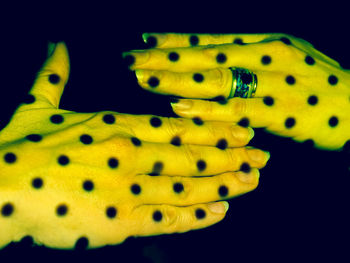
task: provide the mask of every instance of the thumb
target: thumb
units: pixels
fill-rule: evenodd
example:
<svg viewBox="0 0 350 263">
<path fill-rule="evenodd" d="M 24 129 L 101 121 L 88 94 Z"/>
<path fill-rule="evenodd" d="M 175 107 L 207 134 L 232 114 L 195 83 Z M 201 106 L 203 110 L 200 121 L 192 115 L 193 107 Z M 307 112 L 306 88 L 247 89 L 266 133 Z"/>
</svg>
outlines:
<svg viewBox="0 0 350 263">
<path fill-rule="evenodd" d="M 56 44 L 52 43 L 48 43 L 48 57 L 44 63 L 40 71 L 39 71 L 25 103 L 24 107 L 32 108 L 36 108 L 51 107 L 58 108 L 63 91 L 66 84 L 68 80 L 70 67 L 69 61 L 69 57 L 67 48 L 64 42 L 60 42 Z"/>
</svg>

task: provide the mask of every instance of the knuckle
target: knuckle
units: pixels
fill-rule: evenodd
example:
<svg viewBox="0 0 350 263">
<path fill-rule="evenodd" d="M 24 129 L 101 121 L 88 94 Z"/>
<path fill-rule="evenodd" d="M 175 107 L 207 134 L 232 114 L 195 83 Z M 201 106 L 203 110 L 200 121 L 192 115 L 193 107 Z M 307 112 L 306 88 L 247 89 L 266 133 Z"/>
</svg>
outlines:
<svg viewBox="0 0 350 263">
<path fill-rule="evenodd" d="M 245 99 L 239 98 L 233 98 L 235 99 L 231 99 L 229 103 L 232 104 L 229 106 L 231 106 L 230 108 L 232 112 L 231 113 L 235 115 L 242 115 L 246 114 L 247 110 L 247 104 Z"/>
<path fill-rule="evenodd" d="M 238 166 L 239 152 L 237 152 L 238 148 L 237 150 L 235 149 L 228 149 L 226 152 L 228 163 L 229 164 L 233 167 L 237 168 Z"/>
<path fill-rule="evenodd" d="M 166 118 L 166 119 L 168 123 L 167 128 L 168 126 L 168 133 L 171 135 L 183 135 L 185 132 L 187 124 L 187 120 L 182 118 Z"/>
<path fill-rule="evenodd" d="M 227 92 L 227 89 L 229 82 L 232 82 L 232 79 L 229 77 L 233 75 L 232 74 L 231 71 L 226 69 L 220 68 L 219 67 L 216 71 L 217 78 L 216 76 L 215 80 L 216 78 L 216 82 L 217 92 L 221 94 L 221 93 L 224 94 Z"/>
<path fill-rule="evenodd" d="M 162 209 L 162 213 L 164 217 L 163 221 L 163 225 L 165 228 L 165 232 L 170 233 L 176 232 L 178 230 L 181 220 L 179 220 L 180 216 L 178 209 L 177 208 L 168 206 L 168 207 Z"/>
<path fill-rule="evenodd" d="M 195 148 L 189 145 L 183 145 L 183 150 L 185 157 L 186 155 L 186 160 L 188 161 L 189 165 L 192 165 L 198 158 L 199 160 L 200 155 L 198 151 L 194 149 Z"/>
</svg>

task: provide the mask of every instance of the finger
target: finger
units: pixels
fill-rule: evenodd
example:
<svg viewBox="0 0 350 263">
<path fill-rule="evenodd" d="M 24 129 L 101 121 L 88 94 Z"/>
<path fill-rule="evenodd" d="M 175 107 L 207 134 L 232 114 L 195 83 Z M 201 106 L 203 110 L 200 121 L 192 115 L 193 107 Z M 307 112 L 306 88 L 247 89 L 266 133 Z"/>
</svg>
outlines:
<svg viewBox="0 0 350 263">
<path fill-rule="evenodd" d="M 207 71 L 190 73 L 181 73 L 165 71 L 136 70 L 136 75 L 140 86 L 149 91 L 160 94 L 179 96 L 189 98 L 213 98 L 219 96 L 224 96 L 225 98 L 229 96 L 232 84 L 232 70 L 219 68 Z"/>
<path fill-rule="evenodd" d="M 199 98 L 203 99 L 226 98 L 230 95 L 233 84 L 232 72 L 230 69 L 218 68 L 213 70 L 190 73 L 182 73 L 166 71 L 136 70 L 136 75 L 140 86 L 145 89 L 154 93 L 178 96 L 186 98 Z M 258 82 L 258 87 L 254 97 L 262 97 L 271 94 L 279 95 L 289 91 L 295 86 L 299 86 L 299 82 L 302 83 L 302 78 L 297 75 L 293 75 L 282 73 L 257 71 L 253 73 L 257 76 Z M 295 79 L 299 79 L 297 85 L 295 85 Z"/>
<path fill-rule="evenodd" d="M 142 35 L 144 42 L 153 48 L 166 48 L 185 47 L 203 45 L 233 44 L 232 43 L 243 45 L 241 44 L 254 43 L 273 37 L 276 38 L 280 37 L 281 38 L 283 34 L 193 34 L 171 33 L 145 33 Z"/>
<path fill-rule="evenodd" d="M 206 46 L 202 46 L 183 48 L 159 49 L 152 49 L 145 51 L 131 51 L 123 54 L 124 57 L 133 57 L 133 65 L 129 66 L 133 70 L 139 69 L 160 70 L 164 70 L 176 72 L 187 72 L 204 71 L 216 68 L 241 67 L 249 69 L 253 71 L 278 71 L 297 72 L 301 69 L 290 68 L 290 63 L 297 63 L 304 66 L 305 52 L 302 51 L 292 46 L 287 45 L 281 41 L 268 41 L 255 44 L 243 45 L 235 45 L 229 44 Z M 285 61 L 291 61 L 286 64 Z M 283 53 L 283 60 L 281 55 Z"/>
<path fill-rule="evenodd" d="M 192 120 L 180 118 L 170 118 L 158 117 L 150 115 L 141 115 L 137 116 L 125 115 L 120 114 L 117 118 L 118 119 L 117 123 L 121 126 L 127 127 L 131 130 L 133 135 L 143 141 L 162 143 L 183 144 L 190 144 L 214 146 L 224 149 L 228 147 L 242 147 L 249 143 L 254 135 L 253 129 L 249 128 L 244 128 L 237 125 L 226 122 L 204 122 L 199 118 L 193 118 Z"/>
<path fill-rule="evenodd" d="M 145 236 L 174 233 L 180 233 L 196 229 L 204 228 L 212 225 L 222 220 L 223 219 L 228 208 L 228 202 L 216 202 L 218 203 L 203 204 L 184 207 L 179 207 L 167 205 L 146 205 L 140 206 L 134 209 L 130 221 L 138 222 L 138 229 L 135 235 L 138 236 Z"/>
<path fill-rule="evenodd" d="M 254 190 L 258 186 L 259 180 L 259 170 L 254 168 L 247 171 L 230 172 L 214 176 L 206 177 L 189 177 L 167 176 L 158 176 L 140 175 L 135 179 L 142 188 L 142 192 L 138 197 L 142 203 L 153 204 L 166 204 L 180 206 L 185 206 L 194 204 L 207 203 L 222 199 L 229 199 Z"/>
<path fill-rule="evenodd" d="M 150 143 L 145 142 L 140 145 L 138 150 L 135 151 L 136 161 L 133 166 L 136 172 L 140 174 L 149 174 L 153 176 L 161 175 L 182 176 L 209 176 L 230 171 L 248 170 L 251 168 L 263 168 L 270 157 L 269 153 L 253 148 L 230 148 L 223 150 L 214 147 L 191 145 L 182 145 L 178 146 L 166 144 Z M 147 159 L 142 157 L 147 156 Z"/>
<path fill-rule="evenodd" d="M 282 136 L 290 137 L 299 142 L 310 140 L 314 142 L 317 147 L 321 148 L 336 149 L 341 147 L 347 140 L 347 136 L 343 129 L 349 129 L 346 119 L 346 114 L 341 106 L 334 110 L 334 105 L 344 105 L 345 101 L 343 95 L 335 96 L 332 94 L 316 95 L 309 92 L 301 91 L 297 93 L 290 92 L 286 98 L 280 97 L 269 96 L 262 98 L 252 98 L 248 99 L 236 98 L 231 99 L 224 105 L 214 102 L 199 100 L 180 100 L 179 103 L 171 103 L 176 114 L 182 117 L 189 118 L 196 116 L 206 121 L 212 120 L 233 122 L 245 127 L 264 127 L 272 133 Z M 322 116 L 320 119 L 313 116 Z"/>
<path fill-rule="evenodd" d="M 30 108 L 34 108 L 51 107 L 58 108 L 60 101 L 60 99 L 64 89 L 64 87 L 68 80 L 69 72 L 70 68 L 68 52 L 65 43 L 61 42 L 56 44 L 50 43 L 48 49 L 49 55 L 38 74 L 29 94 L 28 95 L 27 105 L 23 105 L 23 107 Z"/>
</svg>

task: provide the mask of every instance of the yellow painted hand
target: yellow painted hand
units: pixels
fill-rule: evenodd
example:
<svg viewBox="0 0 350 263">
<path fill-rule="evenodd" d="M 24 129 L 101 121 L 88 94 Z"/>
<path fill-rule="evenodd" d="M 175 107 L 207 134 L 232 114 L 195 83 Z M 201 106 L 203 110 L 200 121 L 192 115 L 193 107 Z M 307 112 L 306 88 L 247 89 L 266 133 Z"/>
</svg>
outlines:
<svg viewBox="0 0 350 263">
<path fill-rule="evenodd" d="M 144 34 L 144 40 L 157 48 L 144 51 L 128 52 L 129 57 L 134 63 L 130 68 L 135 70 L 139 82 L 142 87 L 155 93 L 168 94 L 189 98 L 211 99 L 216 98 L 217 102 L 205 100 L 182 99 L 172 105 L 176 114 L 188 118 L 199 117 L 204 120 L 232 121 L 240 123 L 244 126 L 265 127 L 269 132 L 283 136 L 291 137 L 298 142 L 309 140 L 319 148 L 340 149 L 345 143 L 350 144 L 350 123 L 349 119 L 350 109 L 350 79 L 349 72 L 341 68 L 338 63 L 316 50 L 308 42 L 288 35 L 278 34 L 201 35 L 177 34 Z M 232 74 L 229 67 L 239 67 L 249 69 L 257 75 L 258 81 L 257 91 L 255 97 L 247 99 L 241 98 L 226 99 L 230 94 L 232 83 Z"/>
<path fill-rule="evenodd" d="M 36 243 L 55 248 L 91 248 L 120 243 L 130 236 L 143 236 L 186 231 L 207 227 L 223 219 L 227 210 L 227 202 L 221 201 L 253 190 L 258 185 L 259 173 L 258 168 L 264 167 L 270 155 L 260 150 L 245 146 L 254 134 L 251 128 L 245 128 L 225 122 L 204 122 L 199 119 L 165 118 L 147 115 L 134 116 L 112 112 L 84 113 L 69 112 L 58 108 L 61 96 L 69 74 L 69 60 L 65 43 L 49 46 L 50 54 L 24 103 L 18 108 L 9 124 L 0 133 L 0 247 L 29 235 Z"/>
</svg>

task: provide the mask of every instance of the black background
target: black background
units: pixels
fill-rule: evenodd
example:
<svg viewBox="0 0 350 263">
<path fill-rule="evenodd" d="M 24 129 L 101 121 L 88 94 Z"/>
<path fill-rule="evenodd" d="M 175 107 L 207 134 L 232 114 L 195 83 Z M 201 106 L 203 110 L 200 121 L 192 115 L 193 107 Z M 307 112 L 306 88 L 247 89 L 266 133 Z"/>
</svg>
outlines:
<svg viewBox="0 0 350 263">
<path fill-rule="evenodd" d="M 226 33 L 256 33 L 279 32 L 291 34 L 311 42 L 316 48 L 338 61 L 345 67 L 350 66 L 349 37 L 349 24 L 345 7 L 334 2 L 307 6 L 303 3 L 287 2 L 272 5 L 247 2 L 236 2 L 184 3 L 167 2 L 156 4 L 131 2 L 127 4 L 109 5 L 66 5 L 57 3 L 44 9 L 20 6 L 16 9 L 2 9 L 1 38 L 0 108 L 1 112 L 1 128 L 5 125 L 24 94 L 28 92 L 38 70 L 45 59 L 48 41 L 65 40 L 69 50 L 71 63 L 71 74 L 61 102 L 61 108 L 74 111 L 89 112 L 108 110 L 136 114 L 151 114 L 165 116 L 174 116 L 170 108 L 169 98 L 144 92 L 137 84 L 134 74 L 128 70 L 120 54 L 126 50 L 146 48 L 141 37 L 142 32 Z M 82 252 L 54 250 L 41 247 L 30 247 L 24 243 L 12 244 L 0 252 L 0 260 L 10 258 L 15 261 L 24 257 L 28 260 L 68 260 L 128 262 L 252 262 L 257 260 L 274 262 L 331 260 L 337 262 L 348 260 L 349 240 L 349 162 L 350 157 L 347 153 L 322 151 L 290 140 L 265 133 L 262 129 L 256 129 L 256 134 L 250 145 L 270 151 L 271 158 L 266 168 L 261 171 L 260 185 L 255 191 L 230 201 L 230 208 L 226 217 L 222 222 L 209 228 L 186 233 L 142 238 L 131 238 L 120 245 Z"/>
</svg>

